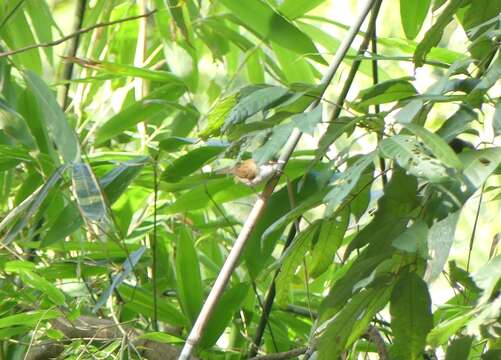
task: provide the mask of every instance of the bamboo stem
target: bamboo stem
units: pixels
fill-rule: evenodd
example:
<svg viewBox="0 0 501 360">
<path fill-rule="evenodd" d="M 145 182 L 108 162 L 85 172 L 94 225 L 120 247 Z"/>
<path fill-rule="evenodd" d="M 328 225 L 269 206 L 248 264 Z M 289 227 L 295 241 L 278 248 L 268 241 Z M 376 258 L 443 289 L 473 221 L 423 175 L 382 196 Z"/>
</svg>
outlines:
<svg viewBox="0 0 501 360">
<path fill-rule="evenodd" d="M 189 360 L 191 355 L 201 338 L 208 322 L 219 300 L 222 295 L 231 276 L 238 263 L 241 254 L 247 241 L 249 238 L 254 227 L 262 214 L 273 191 L 278 182 L 278 177 L 273 177 L 266 185 L 262 193 L 255 204 L 244 224 L 241 231 L 232 248 L 213 286 L 187 339 L 178 360 Z M 305 111 L 308 112 L 312 110 L 317 106 L 327 87 L 331 81 L 340 65 L 363 22 L 376 0 L 367 0 L 355 22 L 350 28 L 343 41 L 338 48 L 333 60 L 321 82 L 321 96 L 313 101 Z M 278 174 L 283 170 L 301 137 L 302 133 L 296 128 L 292 133 L 278 162 Z"/>
</svg>

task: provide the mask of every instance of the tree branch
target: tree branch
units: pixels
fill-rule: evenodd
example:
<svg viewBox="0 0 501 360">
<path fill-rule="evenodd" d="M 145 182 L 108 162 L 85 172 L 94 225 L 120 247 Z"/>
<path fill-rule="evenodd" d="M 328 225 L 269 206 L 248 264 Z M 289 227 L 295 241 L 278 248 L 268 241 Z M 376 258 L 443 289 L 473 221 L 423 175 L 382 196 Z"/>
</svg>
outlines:
<svg viewBox="0 0 501 360">
<path fill-rule="evenodd" d="M 62 38 L 51 42 L 42 43 L 30 45 L 20 49 L 12 50 L 7 51 L 0 53 L 0 58 L 14 55 L 34 49 L 39 48 L 43 48 L 55 46 L 60 44 L 71 39 L 80 35 L 91 31 L 97 28 L 99 28 L 113 25 L 142 18 L 144 17 L 148 17 L 158 11 L 155 9 L 145 14 L 129 17 L 113 21 L 100 23 L 94 25 L 77 31 Z"/>
<path fill-rule="evenodd" d="M 276 176 L 269 180 L 250 213 L 243 226 L 240 233 L 233 246 L 212 288 L 187 339 L 179 358 L 181 360 L 188 360 L 201 338 L 211 316 L 230 279 L 233 272 L 237 266 L 242 252 L 246 243 L 263 212 L 280 178 Z M 321 93 L 320 97 L 322 97 L 344 58 L 367 15 L 372 7 L 376 2 L 376 0 L 367 0 L 363 7 L 361 12 L 348 32 L 339 47 L 329 68 L 320 83 Z M 288 161 L 301 137 L 302 133 L 298 129 L 294 129 L 278 161 L 278 175 L 282 171 Z M 312 102 L 305 112 L 310 112 L 319 104 L 320 100 L 318 99 Z"/>
</svg>

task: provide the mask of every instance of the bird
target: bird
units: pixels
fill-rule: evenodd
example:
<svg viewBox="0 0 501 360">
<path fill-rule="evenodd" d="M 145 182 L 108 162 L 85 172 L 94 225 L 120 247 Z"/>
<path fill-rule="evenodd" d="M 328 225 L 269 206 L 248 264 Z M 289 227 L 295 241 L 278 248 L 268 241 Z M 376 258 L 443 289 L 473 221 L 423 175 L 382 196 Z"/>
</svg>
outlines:
<svg viewBox="0 0 501 360">
<path fill-rule="evenodd" d="M 279 162 L 270 162 L 260 165 L 259 165 L 252 159 L 242 161 L 235 166 L 220 170 L 219 173 L 228 173 L 234 175 L 236 180 L 241 182 L 249 186 L 254 186 L 259 184 L 268 180 L 278 172 L 280 168 L 279 166 Z"/>
</svg>

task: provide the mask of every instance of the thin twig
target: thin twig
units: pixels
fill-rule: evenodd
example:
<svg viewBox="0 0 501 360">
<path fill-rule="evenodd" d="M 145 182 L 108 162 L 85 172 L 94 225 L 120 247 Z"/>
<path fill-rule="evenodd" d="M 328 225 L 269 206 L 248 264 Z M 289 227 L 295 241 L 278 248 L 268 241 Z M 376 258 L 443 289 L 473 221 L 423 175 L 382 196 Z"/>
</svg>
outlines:
<svg viewBox="0 0 501 360">
<path fill-rule="evenodd" d="M 129 17 L 113 21 L 100 23 L 91 26 L 80 30 L 66 36 L 60 39 L 54 41 L 43 43 L 33 44 L 20 49 L 12 50 L 0 53 L 0 58 L 14 55 L 34 49 L 39 48 L 53 47 L 80 35 L 91 31 L 97 28 L 99 28 L 113 25 L 142 18 L 144 17 L 148 17 L 158 11 L 155 9 L 145 14 Z"/>
<path fill-rule="evenodd" d="M 371 48 L 372 54 L 376 57 L 373 57 L 371 62 L 372 68 L 373 84 L 376 85 L 379 83 L 379 76 L 377 56 L 378 52 L 377 47 L 377 26 L 375 22 L 373 25 L 373 29 L 371 33 Z M 385 171 L 386 167 L 384 158 L 379 156 L 379 163 L 380 169 L 383 174 L 382 178 L 382 182 L 383 188 L 387 184 L 388 180 Z M 384 121 L 383 123 L 383 127 L 377 138 L 378 144 L 382 141 L 383 136 L 384 132 Z M 380 112 L 380 105 L 375 103 L 374 108 L 374 112 L 377 117 Z"/>
<path fill-rule="evenodd" d="M 367 333 L 369 340 L 373 342 L 375 344 L 377 351 L 380 360 L 387 360 L 389 359 L 389 355 L 384 340 L 376 327 L 371 326 L 368 330 Z"/>
<path fill-rule="evenodd" d="M 331 122 L 338 118 L 340 114 L 349 91 L 356 75 L 361 64 L 361 58 L 353 61 L 350 71 L 344 83 L 343 87 L 336 103 L 336 106 L 331 116 L 330 120 Z M 372 37 L 380 7 L 383 0 L 377 0 L 372 11 L 367 31 L 364 36 L 363 40 L 357 52 L 357 55 L 363 55 L 367 50 Z"/>
<path fill-rule="evenodd" d="M 473 227 L 470 239 L 469 245 L 469 249 L 467 259 L 466 269 L 467 273 L 469 271 L 471 256 L 472 251 L 476 232 L 477 227 L 483 198 L 485 186 L 485 182 L 482 186 L 478 204 L 477 209 L 475 216 Z"/>
<path fill-rule="evenodd" d="M 178 359 L 185 360 L 190 359 L 191 355 L 201 338 L 214 310 L 220 299 L 230 279 L 232 274 L 239 262 L 241 254 L 253 230 L 266 207 L 269 200 L 279 180 L 279 176 L 276 176 L 269 180 L 244 223 L 240 233 L 233 246 L 211 290 L 187 339 L 180 355 Z M 356 19 L 340 45 L 335 56 L 325 75 L 320 82 L 320 93 L 324 94 L 350 47 L 357 33 L 370 10 L 377 0 L 367 0 L 362 9 L 361 13 Z M 301 131 L 295 128 L 290 136 L 278 161 L 278 165 L 277 174 L 281 172 L 291 156 L 302 135 Z M 319 101 L 317 100 L 312 102 L 304 112 L 310 112 L 318 106 Z"/>
</svg>

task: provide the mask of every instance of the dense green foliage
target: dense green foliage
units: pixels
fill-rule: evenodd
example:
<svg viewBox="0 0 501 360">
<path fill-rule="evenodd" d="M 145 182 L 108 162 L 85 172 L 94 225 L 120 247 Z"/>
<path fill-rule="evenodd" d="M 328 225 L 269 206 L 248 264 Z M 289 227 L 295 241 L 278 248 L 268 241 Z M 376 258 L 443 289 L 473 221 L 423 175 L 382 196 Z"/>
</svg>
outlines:
<svg viewBox="0 0 501 360">
<path fill-rule="evenodd" d="M 369 27 L 369 16 L 323 97 L 319 83 L 363 1 L 297 0 L 0 0 L 0 355 L 2 359 L 44 359 L 55 353 L 62 359 L 174 358 L 187 336 L 263 184 L 250 187 L 219 171 L 251 157 L 260 165 L 277 159 L 296 128 L 305 134 L 287 164 L 276 189 L 253 230 L 242 257 L 197 346 L 197 356 L 202 359 L 236 359 L 281 352 L 319 359 L 396 359 L 501 359 L 501 256 L 499 252 L 501 193 L 501 52 L 501 0 L 391 0 L 373 1 L 377 30 Z M 319 106 L 305 111 L 320 96 Z M 93 322 L 109 331 L 87 325 Z"/>
</svg>

